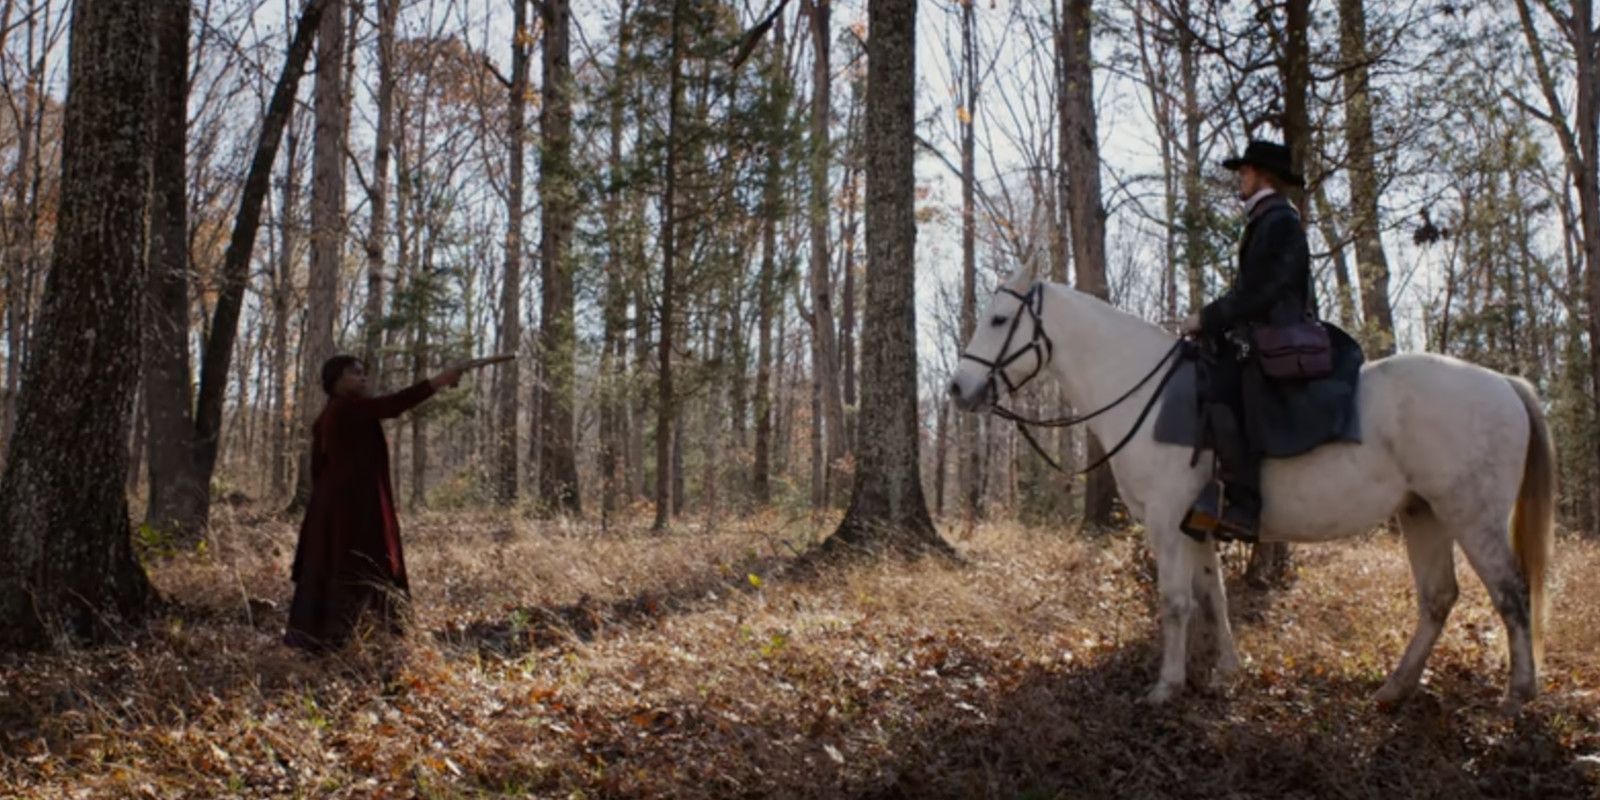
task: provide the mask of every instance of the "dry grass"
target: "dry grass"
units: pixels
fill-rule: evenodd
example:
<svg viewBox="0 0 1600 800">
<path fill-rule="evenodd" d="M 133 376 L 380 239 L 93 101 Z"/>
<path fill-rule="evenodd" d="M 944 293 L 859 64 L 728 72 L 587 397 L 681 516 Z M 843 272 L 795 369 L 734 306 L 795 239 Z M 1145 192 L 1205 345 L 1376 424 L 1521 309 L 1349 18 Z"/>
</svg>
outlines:
<svg viewBox="0 0 1600 800">
<path fill-rule="evenodd" d="M 1600 787 L 1600 547 L 1567 539 L 1559 546 L 1544 696 L 1514 720 L 1493 710 L 1505 683 L 1503 634 L 1476 579 L 1462 570 L 1463 597 L 1433 659 L 1425 694 L 1394 712 L 1379 711 L 1369 699 L 1409 636 L 1414 613 L 1402 547 L 1392 536 L 1299 551 L 1300 578 L 1291 589 L 1264 595 L 1235 587 L 1233 614 L 1247 666 L 1230 691 L 1196 694 L 1156 711 L 1135 702 L 1155 676 L 1150 565 L 1135 537 L 1083 542 L 1007 526 L 983 526 L 958 543 L 966 564 L 885 562 L 809 574 L 787 568 L 817 530 L 808 522 L 761 515 L 654 537 L 636 528 L 606 534 L 473 515 L 411 519 L 406 536 L 418 618 L 408 641 L 367 643 L 330 660 L 311 660 L 279 646 L 293 528 L 277 522 L 223 524 L 208 556 L 175 559 L 152 570 L 173 609 L 120 646 L 0 661 L 0 794 L 33 797 L 417 796 L 696 797 L 1597 797 Z"/>
</svg>

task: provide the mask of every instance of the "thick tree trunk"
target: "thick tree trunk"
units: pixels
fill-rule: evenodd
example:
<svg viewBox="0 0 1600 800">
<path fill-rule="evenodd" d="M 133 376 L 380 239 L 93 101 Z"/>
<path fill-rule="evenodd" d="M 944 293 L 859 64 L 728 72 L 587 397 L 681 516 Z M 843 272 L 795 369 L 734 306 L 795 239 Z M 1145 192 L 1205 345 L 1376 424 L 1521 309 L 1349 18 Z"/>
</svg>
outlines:
<svg viewBox="0 0 1600 800">
<path fill-rule="evenodd" d="M 1380 235 L 1379 199 L 1381 188 L 1377 168 L 1372 113 L 1364 0 L 1339 0 L 1340 57 L 1345 69 L 1342 76 L 1352 212 L 1352 226 L 1361 291 L 1364 324 L 1362 330 L 1364 347 L 1370 356 L 1381 357 L 1395 353 L 1393 317 L 1389 295 L 1389 270 Z"/>
<path fill-rule="evenodd" d="M 47 646 L 54 631 L 91 636 L 143 613 L 155 595 L 134 555 L 125 490 L 132 405 L 138 387 L 142 329 L 145 314 L 147 211 L 150 195 L 157 4 L 80 1 L 72 15 L 67 96 L 63 115 L 62 176 L 55 241 L 31 353 L 25 365 L 11 456 L 0 479 L 0 620 L 0 648 Z"/>
<path fill-rule="evenodd" d="M 577 177 L 572 163 L 571 138 L 573 80 L 570 63 L 570 6 L 568 0 L 545 0 L 539 4 L 545 25 L 544 56 L 544 95 L 541 110 L 542 154 L 539 184 L 542 206 L 541 270 L 543 283 L 540 340 L 544 376 L 541 403 L 541 443 L 538 479 L 540 506 L 547 511 L 574 514 L 581 511 L 576 455 L 574 410 L 576 395 L 573 265 L 569 250 L 576 214 Z"/>
<path fill-rule="evenodd" d="M 896 548 L 914 551 L 949 550 L 934 528 L 924 499 L 918 456 L 918 435 L 915 279 L 914 148 L 908 145 L 915 140 L 915 60 L 916 0 L 869 0 L 867 201 L 866 205 L 868 264 L 865 287 L 863 339 L 875 343 L 865 351 L 862 363 L 862 405 L 858 457 L 851 500 L 842 523 L 828 541 L 830 547 Z"/>
<path fill-rule="evenodd" d="M 526 108 L 529 91 L 529 66 L 531 33 L 528 29 L 527 0 L 513 0 L 512 65 L 508 102 L 509 176 L 504 262 L 498 334 L 502 351 L 517 353 L 521 340 L 521 307 L 525 168 Z M 496 444 L 494 460 L 494 494 L 497 504 L 507 508 L 516 502 L 519 485 L 519 449 L 518 442 L 520 371 L 518 359 L 498 366 L 494 389 L 496 396 Z"/>
<path fill-rule="evenodd" d="M 1060 92 L 1063 161 L 1067 175 L 1069 194 L 1068 206 L 1076 288 L 1094 296 L 1109 300 L 1105 242 L 1105 212 L 1101 195 L 1100 162 L 1093 81 L 1091 24 L 1093 16 L 1090 0 L 1067 0 L 1058 45 L 1064 83 Z M 1084 522 L 1090 529 L 1110 527 L 1117 489 L 1110 467 L 1102 467 L 1088 474 L 1085 491 Z M 1091 435 L 1087 455 L 1091 462 L 1100 458 L 1104 450 Z"/>
<path fill-rule="evenodd" d="M 337 284 L 344 243 L 345 177 L 344 148 L 345 143 L 344 62 L 345 22 L 342 3 L 332 0 L 332 5 L 322 17 L 317 42 L 314 108 L 315 119 L 312 162 L 311 226 L 306 339 L 299 398 L 301 428 L 296 439 L 301 461 L 292 508 L 303 509 L 311 494 L 310 455 L 305 444 L 309 430 L 322 408 L 321 364 L 334 355 L 334 327 L 337 299 Z"/>
<path fill-rule="evenodd" d="M 148 464 L 150 479 L 145 524 L 174 535 L 179 541 L 190 542 L 199 536 L 207 518 L 208 486 L 196 460 L 189 352 L 188 220 L 187 215 L 187 115 L 189 26 L 190 6 L 187 0 L 161 0 L 157 5 L 156 101 L 154 119 L 153 195 L 151 205 L 149 267 L 149 321 L 144 330 L 145 359 L 144 386 L 149 435 Z"/>
</svg>

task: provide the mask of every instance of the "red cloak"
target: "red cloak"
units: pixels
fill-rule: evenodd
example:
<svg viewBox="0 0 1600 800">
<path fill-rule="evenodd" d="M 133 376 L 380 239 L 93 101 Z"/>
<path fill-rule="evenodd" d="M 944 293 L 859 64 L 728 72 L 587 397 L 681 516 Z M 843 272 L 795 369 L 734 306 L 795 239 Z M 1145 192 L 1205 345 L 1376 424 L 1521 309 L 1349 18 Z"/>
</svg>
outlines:
<svg viewBox="0 0 1600 800">
<path fill-rule="evenodd" d="M 424 381 L 398 392 L 380 397 L 332 397 L 313 425 L 311 467 L 313 488 L 299 537 L 292 573 L 296 585 L 285 640 L 288 645 L 314 650 L 334 649 L 344 643 L 364 609 L 380 611 L 391 630 L 398 631 L 398 606 L 409 595 L 390 478 L 389 450 L 380 421 L 398 416 L 434 395 L 432 383 Z"/>
</svg>

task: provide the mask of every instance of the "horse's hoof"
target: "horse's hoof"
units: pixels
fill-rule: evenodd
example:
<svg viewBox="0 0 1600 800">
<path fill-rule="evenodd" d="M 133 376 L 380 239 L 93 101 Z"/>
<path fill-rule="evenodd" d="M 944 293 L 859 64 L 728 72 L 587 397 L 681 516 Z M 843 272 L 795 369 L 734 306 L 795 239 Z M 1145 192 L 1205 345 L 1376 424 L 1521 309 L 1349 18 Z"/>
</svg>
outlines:
<svg viewBox="0 0 1600 800">
<path fill-rule="evenodd" d="M 1179 687 L 1165 683 L 1159 683 L 1147 693 L 1144 699 L 1146 704 L 1154 706 L 1163 705 L 1172 699 L 1179 691 Z"/>
</svg>

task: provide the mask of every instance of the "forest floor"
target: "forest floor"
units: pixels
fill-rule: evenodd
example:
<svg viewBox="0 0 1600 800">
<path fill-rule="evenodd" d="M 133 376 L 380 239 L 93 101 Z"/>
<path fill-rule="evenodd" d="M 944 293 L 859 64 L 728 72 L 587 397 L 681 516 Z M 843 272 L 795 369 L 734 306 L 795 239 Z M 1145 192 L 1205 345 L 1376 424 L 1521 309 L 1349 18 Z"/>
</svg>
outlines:
<svg viewBox="0 0 1600 800">
<path fill-rule="evenodd" d="M 1137 702 L 1154 678 L 1157 654 L 1152 565 L 1133 533 L 1093 540 L 1006 524 L 944 530 L 964 561 L 881 562 L 802 572 L 794 560 L 826 527 L 769 513 L 683 524 L 672 534 L 531 522 L 484 515 L 421 515 L 404 520 L 416 617 L 408 639 L 359 643 L 340 655 L 315 660 L 281 647 L 294 528 L 284 521 L 223 519 L 205 551 L 151 563 L 151 576 L 171 606 L 120 644 L 0 660 L 0 797 L 409 797 L 1356 798 L 1600 798 L 1600 546 L 1566 537 L 1558 544 L 1543 696 L 1514 718 L 1496 711 L 1506 678 L 1504 635 L 1478 580 L 1461 566 L 1462 598 L 1434 655 L 1422 694 L 1397 709 L 1382 710 L 1370 699 L 1409 638 L 1416 615 L 1402 543 L 1381 532 L 1344 544 L 1299 548 L 1294 585 L 1262 593 L 1239 583 L 1244 551 L 1228 551 L 1232 613 L 1245 666 L 1229 688 L 1191 693 L 1158 710 Z"/>
</svg>

